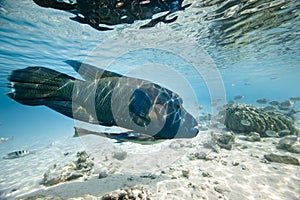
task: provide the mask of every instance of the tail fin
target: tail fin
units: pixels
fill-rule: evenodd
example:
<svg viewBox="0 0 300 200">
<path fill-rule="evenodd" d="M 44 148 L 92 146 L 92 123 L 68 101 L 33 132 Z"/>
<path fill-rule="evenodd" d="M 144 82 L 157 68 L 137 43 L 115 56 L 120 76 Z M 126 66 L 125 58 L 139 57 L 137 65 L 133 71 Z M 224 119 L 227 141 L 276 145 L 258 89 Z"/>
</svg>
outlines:
<svg viewBox="0 0 300 200">
<path fill-rule="evenodd" d="M 9 81 L 11 82 L 12 92 L 8 94 L 9 97 L 22 104 L 35 106 L 36 105 L 47 105 L 47 102 L 64 101 L 70 101 L 72 90 L 73 85 L 72 84 L 74 78 L 62 73 L 58 72 L 54 70 L 42 67 L 30 67 L 18 70 L 14 70 L 8 78 Z"/>
</svg>

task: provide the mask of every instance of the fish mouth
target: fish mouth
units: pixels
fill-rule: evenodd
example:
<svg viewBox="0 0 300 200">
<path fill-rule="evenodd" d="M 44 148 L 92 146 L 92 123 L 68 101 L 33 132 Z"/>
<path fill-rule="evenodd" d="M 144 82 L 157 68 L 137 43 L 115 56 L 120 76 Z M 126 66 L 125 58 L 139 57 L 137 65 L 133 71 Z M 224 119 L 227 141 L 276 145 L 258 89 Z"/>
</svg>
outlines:
<svg viewBox="0 0 300 200">
<path fill-rule="evenodd" d="M 191 122 L 187 124 L 190 124 L 185 128 L 187 129 L 186 132 L 188 133 L 186 133 L 188 136 L 195 137 L 198 135 L 199 131 L 199 125 L 196 119 L 191 115 L 189 115 L 190 117 L 189 121 Z"/>
<path fill-rule="evenodd" d="M 196 137 L 198 135 L 199 131 L 198 125 L 195 126 L 188 129 L 190 130 L 186 130 L 188 131 L 188 137 L 189 135 L 192 139 L 192 137 Z"/>
<path fill-rule="evenodd" d="M 180 127 L 180 128 L 175 136 L 175 138 L 193 138 L 197 136 L 199 132 L 199 130 L 198 125 L 194 125 L 196 126 L 184 127 Z"/>
<path fill-rule="evenodd" d="M 192 132 L 195 132 L 195 136 L 197 136 L 199 132 L 199 128 L 197 124 L 196 126 L 195 126 L 192 128 L 191 129 Z"/>
</svg>

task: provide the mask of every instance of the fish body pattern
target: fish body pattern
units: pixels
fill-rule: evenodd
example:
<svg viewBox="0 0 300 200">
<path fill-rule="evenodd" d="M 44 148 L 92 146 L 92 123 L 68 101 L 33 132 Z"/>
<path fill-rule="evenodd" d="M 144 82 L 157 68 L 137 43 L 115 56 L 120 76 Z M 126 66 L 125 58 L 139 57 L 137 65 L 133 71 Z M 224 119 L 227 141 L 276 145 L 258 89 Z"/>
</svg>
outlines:
<svg viewBox="0 0 300 200">
<path fill-rule="evenodd" d="M 191 4 L 182 7 L 183 0 L 78 0 L 72 4 L 64 2 L 60 2 L 55 0 L 34 0 L 35 3 L 40 6 L 45 7 L 68 11 L 76 14 L 76 17 L 70 18 L 73 20 L 85 24 L 89 24 L 94 28 L 98 30 L 110 30 L 111 28 L 101 26 L 100 24 L 113 25 L 125 23 L 131 24 L 136 20 L 140 20 L 151 19 L 153 15 L 163 12 L 167 12 L 168 13 L 155 19 L 154 19 L 147 24 L 142 27 L 142 28 L 155 26 L 158 22 L 170 23 L 176 20 L 178 17 L 174 17 L 171 19 L 165 19 L 168 15 L 179 10 L 183 10 Z"/>
<path fill-rule="evenodd" d="M 28 150 L 19 150 L 21 151 L 17 151 L 9 153 L 5 156 L 4 155 L 3 159 L 13 159 L 26 156 L 27 155 L 30 153 Z"/>
<path fill-rule="evenodd" d="M 25 105 L 35 106 L 44 105 L 62 114 L 74 119 L 94 124 L 99 124 L 105 126 L 117 126 L 125 128 L 148 135 L 156 139 L 189 138 L 195 137 L 198 133 L 197 122 L 192 115 L 185 110 L 182 105 L 183 101 L 179 95 L 159 85 L 146 80 L 129 77 L 76 61 L 65 61 L 72 66 L 81 76 L 84 80 L 75 78 L 51 69 L 43 67 L 28 67 L 24 69 L 14 70 L 8 78 L 11 83 L 12 91 L 8 96 L 18 102 Z"/>
</svg>

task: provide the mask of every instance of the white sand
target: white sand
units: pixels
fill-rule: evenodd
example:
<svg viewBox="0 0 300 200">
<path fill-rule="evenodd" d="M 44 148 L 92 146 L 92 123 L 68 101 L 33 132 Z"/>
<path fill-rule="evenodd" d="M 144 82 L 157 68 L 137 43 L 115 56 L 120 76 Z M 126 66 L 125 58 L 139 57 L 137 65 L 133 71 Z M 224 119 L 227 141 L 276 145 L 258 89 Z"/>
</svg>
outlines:
<svg viewBox="0 0 300 200">
<path fill-rule="evenodd" d="M 282 150 L 277 150 L 274 143 L 278 142 L 279 138 L 267 138 L 260 142 L 247 142 L 236 138 L 236 144 L 232 150 L 221 149 L 219 154 L 203 147 L 203 143 L 210 140 L 210 130 L 201 132 L 198 137 L 191 140 L 173 140 L 150 146 L 143 146 L 129 143 L 115 144 L 105 138 L 99 140 L 102 145 L 95 144 L 95 137 L 87 137 L 82 141 L 88 152 L 92 152 L 96 163 L 94 174 L 86 180 L 80 179 L 49 187 L 38 185 L 47 167 L 59 162 L 66 163 L 75 158 L 75 143 L 67 145 L 60 143 L 44 149 L 42 154 L 36 154 L 17 160 L 11 160 L 6 165 L 7 171 L 1 184 L 19 186 L 15 192 L 7 193 L 5 198 L 26 197 L 40 195 L 49 195 L 66 199 L 70 198 L 81 199 L 99 199 L 103 195 L 122 188 L 141 185 L 152 193 L 150 199 L 290 199 L 300 199 L 300 166 L 284 164 L 263 162 L 263 155 L 269 153 L 276 153 L 284 155 L 290 155 L 300 160 L 300 155 L 286 152 Z M 208 160 L 200 159 L 193 160 L 189 159 L 191 153 L 206 153 Z M 110 172 L 106 178 L 98 179 L 98 173 L 104 170 Z M 73 156 L 62 156 L 61 152 L 71 152 Z M 23 168 L 17 173 L 16 171 L 19 167 Z"/>
<path fill-rule="evenodd" d="M 54 140 L 50 142 L 46 139 L 43 141 L 38 140 L 32 141 L 26 141 L 25 139 L 21 141 L 15 141 L 18 139 L 14 139 L 5 143 L 1 144 L 0 149 L 1 156 L 0 163 L 1 166 L 0 171 L 0 199 L 4 199 L 9 198 L 13 199 L 17 196 L 21 194 L 41 188 L 39 184 L 43 177 L 43 175 L 48 168 L 54 164 L 60 164 L 68 163 L 74 160 L 74 156 L 70 156 L 73 154 L 74 155 L 78 150 L 82 150 L 83 148 L 80 141 L 71 137 L 66 138 L 62 138 L 59 140 Z M 13 159 L 2 159 L 3 156 L 12 151 L 21 150 L 25 150 L 23 149 L 29 150 L 30 154 L 24 157 Z M 63 154 L 68 152 L 71 154 L 67 156 Z"/>
</svg>

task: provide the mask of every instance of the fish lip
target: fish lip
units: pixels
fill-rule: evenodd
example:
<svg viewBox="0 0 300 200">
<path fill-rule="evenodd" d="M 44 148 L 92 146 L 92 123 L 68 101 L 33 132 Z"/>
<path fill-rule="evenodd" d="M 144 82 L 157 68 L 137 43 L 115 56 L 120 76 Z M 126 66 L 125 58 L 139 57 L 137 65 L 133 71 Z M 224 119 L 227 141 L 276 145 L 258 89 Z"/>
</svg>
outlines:
<svg viewBox="0 0 300 200">
<path fill-rule="evenodd" d="M 193 127 L 192 127 L 188 130 L 186 131 L 189 131 L 190 134 L 192 131 L 192 135 L 191 133 L 190 138 L 196 137 L 198 135 L 199 131 L 198 125 L 197 125 Z"/>
<path fill-rule="evenodd" d="M 197 136 L 199 132 L 199 130 L 198 125 L 190 127 L 186 127 L 181 131 L 184 131 L 178 134 L 178 132 L 175 138 L 193 138 Z"/>
<path fill-rule="evenodd" d="M 195 136 L 197 136 L 199 132 L 199 128 L 198 125 L 197 125 L 192 128 L 195 130 L 196 130 Z"/>
</svg>

